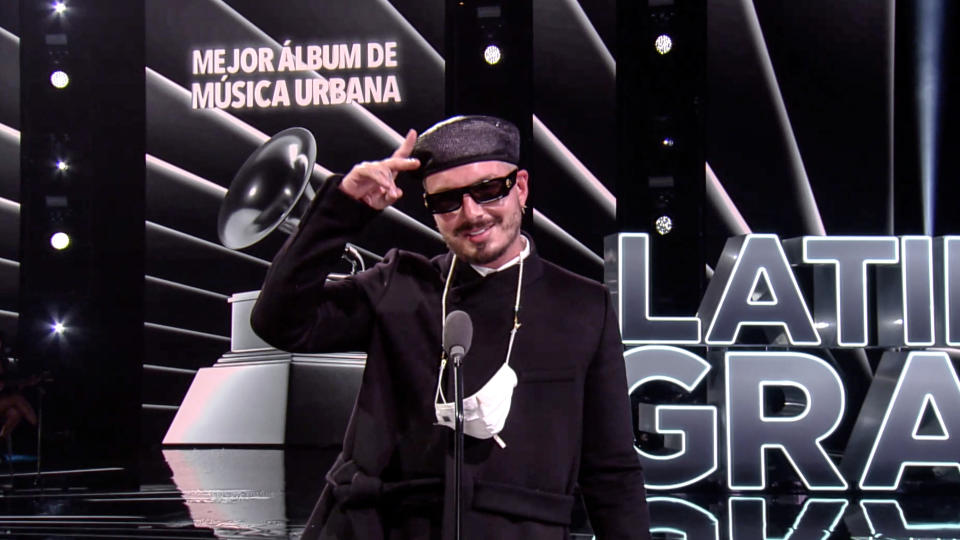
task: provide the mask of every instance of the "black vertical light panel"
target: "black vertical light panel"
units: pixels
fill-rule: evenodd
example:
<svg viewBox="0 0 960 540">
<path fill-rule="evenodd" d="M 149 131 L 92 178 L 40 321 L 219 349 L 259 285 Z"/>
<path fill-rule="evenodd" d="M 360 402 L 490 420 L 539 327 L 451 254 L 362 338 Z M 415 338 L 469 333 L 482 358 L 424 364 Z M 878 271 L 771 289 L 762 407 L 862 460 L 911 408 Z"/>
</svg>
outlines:
<svg viewBox="0 0 960 540">
<path fill-rule="evenodd" d="M 21 207 L 19 345 L 24 360 L 32 370 L 50 373 L 42 403 L 41 466 L 45 471 L 63 468 L 123 467 L 124 473 L 89 478 L 126 484 L 135 481 L 139 428 L 143 335 L 144 174 L 144 17 L 142 3 L 125 0 L 70 1 L 66 13 L 55 15 L 48 0 L 21 0 Z M 63 230 L 73 238 L 69 248 L 56 252 L 49 243 L 52 232 Z M 71 79 L 67 88 L 55 89 L 49 81 L 52 70 L 65 70 Z M 70 169 L 59 173 L 54 166 L 57 159 L 67 159 Z M 53 334 L 50 326 L 59 320 L 66 328 L 62 335 Z"/>
<path fill-rule="evenodd" d="M 503 117 L 521 126 L 530 125 L 532 112 L 532 0 L 509 1 L 471 0 L 449 0 L 446 5 L 446 107 L 448 115 L 459 114 L 488 114 Z M 498 46 L 502 53 L 501 61 L 492 65 L 484 60 L 484 49 L 491 44 Z"/>
<path fill-rule="evenodd" d="M 919 39 L 917 2 L 896 2 L 896 23 L 894 39 L 894 148 L 893 152 L 894 180 L 892 191 L 893 222 L 886 231 L 891 234 L 923 234 L 923 211 L 918 122 L 919 89 L 917 84 L 918 66 L 916 60 L 916 49 Z"/>
<path fill-rule="evenodd" d="M 521 152 L 522 166 L 529 167 L 529 156 L 532 149 L 532 0 L 505 0 L 501 2 L 486 0 L 447 0 L 446 5 L 446 55 L 445 74 L 447 115 L 487 114 L 504 118 L 516 124 L 521 134 L 522 147 Z M 491 44 L 497 45 L 503 54 L 501 60 L 492 66 L 484 60 L 484 49 Z M 525 215 L 524 225 L 528 228 L 531 212 Z M 533 200 L 528 200 L 528 205 L 533 206 Z"/>
<path fill-rule="evenodd" d="M 618 27 L 617 103 L 618 171 L 616 186 L 618 227 L 621 232 L 646 232 L 650 234 L 651 305 L 657 315 L 690 314 L 696 311 L 704 284 L 703 211 L 705 186 L 704 123 L 706 79 L 706 0 L 654 0 L 642 1 L 620 0 L 617 4 Z M 654 44 L 659 35 L 669 35 L 673 47 L 665 55 L 658 52 Z M 661 236 L 656 229 L 656 220 L 662 216 L 669 217 L 672 223 L 670 232 Z"/>
<path fill-rule="evenodd" d="M 942 45 L 942 107 L 939 119 L 939 129 L 938 182 L 936 195 L 938 207 L 934 224 L 934 235 L 960 234 L 960 215 L 951 209 L 956 201 L 960 200 L 960 152 L 955 151 L 960 147 L 960 91 L 960 37 L 953 27 L 947 26 Z M 948 1 L 943 3 L 943 13 L 944 21 L 960 21 L 960 4 Z"/>
</svg>

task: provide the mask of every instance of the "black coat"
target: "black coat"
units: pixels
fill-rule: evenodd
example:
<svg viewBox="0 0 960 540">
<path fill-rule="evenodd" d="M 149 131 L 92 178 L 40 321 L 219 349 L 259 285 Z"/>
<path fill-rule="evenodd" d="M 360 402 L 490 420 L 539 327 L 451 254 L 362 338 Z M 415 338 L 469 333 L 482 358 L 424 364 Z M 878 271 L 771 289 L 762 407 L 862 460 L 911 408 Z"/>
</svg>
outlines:
<svg viewBox="0 0 960 540">
<path fill-rule="evenodd" d="M 271 267 L 252 315 L 253 330 L 276 348 L 296 352 L 367 351 L 367 360 L 360 391 L 345 437 L 343 451 L 327 478 L 327 484 L 303 538 L 437 538 L 442 506 L 443 538 L 451 538 L 452 430 L 435 424 L 433 403 L 441 350 L 441 297 L 452 254 L 431 258 L 393 249 L 375 267 L 340 282 L 325 282 L 329 269 L 340 257 L 345 242 L 378 213 L 341 192 L 334 181 L 325 183 L 296 234 L 285 243 Z M 575 486 L 580 487 L 597 539 L 649 539 L 649 524 L 641 469 L 634 447 L 620 335 L 608 292 L 604 287 L 540 259 L 534 251 L 524 261 L 519 329 L 510 364 L 520 378 L 502 436 L 507 446 L 466 436 L 464 474 L 464 530 L 471 540 L 484 538 L 530 540 L 567 538 Z M 448 312 L 458 308 L 470 314 L 474 324 L 473 346 L 464 362 L 465 395 L 475 392 L 504 363 L 519 270 L 516 266 L 483 278 L 461 261 L 448 297 Z"/>
</svg>

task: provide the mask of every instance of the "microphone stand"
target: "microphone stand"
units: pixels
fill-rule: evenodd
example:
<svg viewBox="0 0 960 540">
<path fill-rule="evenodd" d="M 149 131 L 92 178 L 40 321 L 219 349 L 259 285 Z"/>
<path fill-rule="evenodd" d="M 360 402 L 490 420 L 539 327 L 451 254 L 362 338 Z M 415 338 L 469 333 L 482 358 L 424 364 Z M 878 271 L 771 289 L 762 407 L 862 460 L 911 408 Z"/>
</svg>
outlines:
<svg viewBox="0 0 960 540">
<path fill-rule="evenodd" d="M 464 456 L 464 426 L 462 361 L 470 347 L 473 333 L 473 328 L 469 315 L 462 311 L 456 311 L 444 316 L 443 331 L 443 348 L 447 353 L 452 364 L 454 391 L 455 415 L 454 429 L 455 433 L 454 447 L 454 538 L 458 540 L 462 539 L 462 516 L 463 512 L 462 489 L 462 471 Z M 456 258 L 454 256 L 444 293 L 444 305 L 445 307 L 446 289 L 449 284 Z"/>
<path fill-rule="evenodd" d="M 452 356 L 454 384 L 455 419 L 455 439 L 454 449 L 455 471 L 455 493 L 454 536 L 455 540 L 461 540 L 462 508 L 462 473 L 464 440 L 463 423 L 463 380 L 461 371 L 462 361 L 464 354 L 457 351 Z"/>
</svg>

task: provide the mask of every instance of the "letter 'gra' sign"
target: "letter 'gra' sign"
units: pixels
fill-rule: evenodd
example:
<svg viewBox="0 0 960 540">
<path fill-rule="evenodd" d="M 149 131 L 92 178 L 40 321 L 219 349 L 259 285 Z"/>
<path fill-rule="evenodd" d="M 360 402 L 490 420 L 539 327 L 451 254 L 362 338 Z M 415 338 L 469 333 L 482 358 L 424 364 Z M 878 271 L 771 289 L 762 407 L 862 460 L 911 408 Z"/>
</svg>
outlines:
<svg viewBox="0 0 960 540">
<path fill-rule="evenodd" d="M 907 467 L 952 468 L 953 483 L 960 479 L 960 385 L 950 348 L 960 345 L 960 236 L 805 237 L 781 242 L 775 234 L 752 234 L 729 239 L 695 316 L 665 317 L 650 313 L 649 236 L 644 233 L 624 233 L 606 238 L 606 281 L 614 297 L 624 344 L 633 347 L 624 353 L 630 393 L 653 381 L 672 386 L 687 394 L 707 395 L 706 404 L 639 404 L 639 430 L 663 436 L 663 448 L 655 453 L 636 448 L 646 470 L 647 488 L 669 490 L 689 487 L 710 478 L 719 479 L 732 491 L 765 490 L 769 485 L 767 462 L 772 452 L 780 452 L 804 488 L 811 491 L 887 491 L 899 489 Z M 886 348 L 839 460 L 827 452 L 824 441 L 836 432 L 847 411 L 847 389 L 832 355 L 817 356 L 811 349 L 849 349 L 875 346 Z M 745 342 L 744 329 L 765 331 L 766 342 Z M 801 271 L 812 277 L 812 291 L 805 297 L 797 276 Z M 706 359 L 677 345 L 708 351 Z M 768 403 L 781 403 L 775 411 Z"/>
</svg>

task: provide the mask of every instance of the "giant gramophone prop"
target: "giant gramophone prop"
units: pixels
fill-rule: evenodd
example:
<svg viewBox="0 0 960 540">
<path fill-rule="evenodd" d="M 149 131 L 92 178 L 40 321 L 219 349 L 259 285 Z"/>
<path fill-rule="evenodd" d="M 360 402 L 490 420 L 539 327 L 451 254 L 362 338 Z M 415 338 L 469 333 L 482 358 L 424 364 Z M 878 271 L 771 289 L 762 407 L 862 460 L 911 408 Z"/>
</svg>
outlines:
<svg viewBox="0 0 960 540">
<path fill-rule="evenodd" d="M 318 187 L 313 175 L 317 149 L 315 138 L 308 130 L 300 127 L 292 127 L 278 133 L 254 151 L 236 174 L 221 206 L 218 217 L 218 234 L 222 244 L 230 249 L 243 249 L 258 243 L 276 229 L 291 234 L 299 227 L 300 221 L 314 197 Z M 351 264 L 352 271 L 364 268 L 364 263 L 357 250 L 348 243 L 344 256 Z"/>
<path fill-rule="evenodd" d="M 231 348 L 212 366 L 198 371 L 164 439 L 164 445 L 280 445 L 289 444 L 326 446 L 340 443 L 359 386 L 364 358 L 363 354 L 307 355 L 294 354 L 273 349 L 252 332 L 249 322 L 250 313 L 259 291 L 237 292 L 231 296 Z M 321 181 L 314 174 L 317 146 L 313 135 L 305 128 L 293 127 L 278 133 L 255 150 L 235 175 L 219 211 L 218 232 L 222 244 L 231 249 L 242 249 L 256 244 L 276 230 L 290 233 L 295 232 Z M 348 244 L 344 254 L 351 274 L 366 267 L 357 249 Z M 329 279 L 340 279 L 346 274 L 332 274 Z"/>
</svg>

